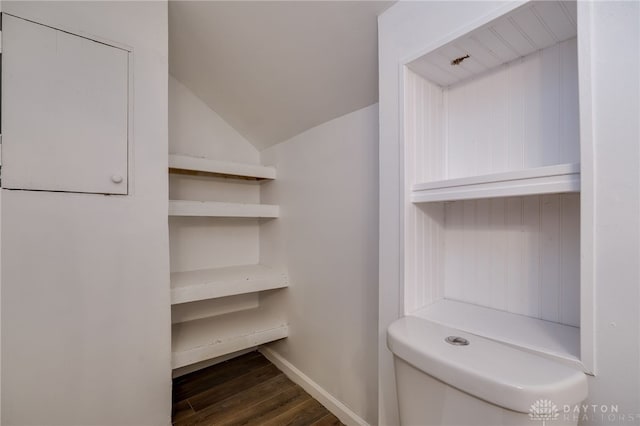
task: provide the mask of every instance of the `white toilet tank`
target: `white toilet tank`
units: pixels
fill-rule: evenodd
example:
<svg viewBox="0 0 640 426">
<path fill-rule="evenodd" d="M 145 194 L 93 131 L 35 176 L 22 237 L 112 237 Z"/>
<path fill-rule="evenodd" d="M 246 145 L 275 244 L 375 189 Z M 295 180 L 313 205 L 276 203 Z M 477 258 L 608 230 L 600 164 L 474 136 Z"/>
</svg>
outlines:
<svg viewBox="0 0 640 426">
<path fill-rule="evenodd" d="M 394 354 L 394 358 L 400 417 L 402 426 L 562 426 L 578 424 L 572 414 L 564 414 L 563 406 L 578 404 L 587 397 L 587 380 L 584 373 L 568 366 L 506 345 L 443 326 L 421 318 L 407 316 L 396 321 L 388 329 L 387 341 L 389 348 Z M 449 336 L 460 337 L 451 343 L 446 341 Z"/>
</svg>

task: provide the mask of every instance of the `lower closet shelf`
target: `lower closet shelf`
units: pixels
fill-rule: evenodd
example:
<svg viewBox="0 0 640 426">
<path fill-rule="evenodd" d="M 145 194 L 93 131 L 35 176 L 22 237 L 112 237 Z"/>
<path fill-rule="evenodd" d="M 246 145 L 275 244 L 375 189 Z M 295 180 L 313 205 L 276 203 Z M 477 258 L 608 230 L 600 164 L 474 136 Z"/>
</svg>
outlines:
<svg viewBox="0 0 640 426">
<path fill-rule="evenodd" d="M 266 312 L 257 309 L 252 312 L 241 312 L 172 325 L 172 368 L 178 368 L 222 356 L 284 338 L 288 336 L 288 326 L 284 320 L 272 317 Z"/>
<path fill-rule="evenodd" d="M 287 287 L 288 285 L 288 277 L 284 271 L 258 264 L 254 265 L 245 265 L 171 273 L 171 301 L 172 305 L 196 301 L 236 295 Z"/>
<path fill-rule="evenodd" d="M 283 325 L 278 327 L 270 329 L 256 331 L 249 334 L 231 337 L 226 339 L 214 339 L 197 347 L 172 353 L 172 368 L 175 369 L 242 350 L 252 348 L 270 342 L 284 338 L 288 336 L 288 326 Z"/>
</svg>

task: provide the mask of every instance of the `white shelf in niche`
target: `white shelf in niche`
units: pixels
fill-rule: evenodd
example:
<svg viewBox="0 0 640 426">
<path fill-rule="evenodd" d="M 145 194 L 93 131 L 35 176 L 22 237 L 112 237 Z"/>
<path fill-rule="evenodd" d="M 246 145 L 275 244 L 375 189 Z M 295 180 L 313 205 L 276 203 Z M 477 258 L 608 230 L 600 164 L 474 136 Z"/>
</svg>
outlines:
<svg viewBox="0 0 640 426">
<path fill-rule="evenodd" d="M 202 158 L 176 154 L 169 154 L 169 172 L 171 173 L 233 178 L 263 181 L 264 180 L 271 180 L 276 178 L 276 170 L 272 167 L 253 164 L 241 163 L 213 160 Z"/>
<path fill-rule="evenodd" d="M 576 192 L 580 192 L 580 164 L 562 164 L 515 171 L 421 183 L 412 186 L 411 199 L 412 203 L 447 201 L 542 194 Z"/>
<path fill-rule="evenodd" d="M 475 305 L 447 299 L 442 299 L 416 312 L 411 315 L 510 345 L 559 361 L 580 369 L 584 369 L 580 359 L 580 329 L 575 327 Z"/>
<path fill-rule="evenodd" d="M 176 200 L 169 200 L 169 216 L 189 216 L 212 217 L 235 217 L 258 218 L 277 218 L 279 215 L 279 207 L 278 205 L 234 203 L 206 201 Z"/>
<path fill-rule="evenodd" d="M 288 283 L 288 276 L 284 271 L 257 264 L 207 269 L 190 271 L 171 273 L 171 305 L 243 294 L 287 287 Z"/>
</svg>

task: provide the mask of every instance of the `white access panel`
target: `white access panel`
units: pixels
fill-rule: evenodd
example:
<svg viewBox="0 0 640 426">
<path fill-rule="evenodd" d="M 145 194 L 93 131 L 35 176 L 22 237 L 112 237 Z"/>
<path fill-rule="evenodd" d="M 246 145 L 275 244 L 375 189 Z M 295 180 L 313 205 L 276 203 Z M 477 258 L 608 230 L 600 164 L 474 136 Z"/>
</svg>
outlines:
<svg viewBox="0 0 640 426">
<path fill-rule="evenodd" d="M 3 14 L 2 25 L 2 188 L 114 194 L 128 194 L 128 135 L 129 51 L 9 15 Z"/>
</svg>

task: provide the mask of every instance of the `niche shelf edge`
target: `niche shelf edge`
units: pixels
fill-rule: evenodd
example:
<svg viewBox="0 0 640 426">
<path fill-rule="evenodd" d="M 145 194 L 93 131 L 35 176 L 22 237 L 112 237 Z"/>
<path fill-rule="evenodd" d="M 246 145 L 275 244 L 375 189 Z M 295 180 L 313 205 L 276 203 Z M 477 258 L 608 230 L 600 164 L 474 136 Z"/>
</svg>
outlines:
<svg viewBox="0 0 640 426">
<path fill-rule="evenodd" d="M 557 193 L 580 192 L 580 164 L 562 164 L 493 174 L 413 184 L 410 200 L 414 203 L 448 201 L 516 196 Z"/>
</svg>

